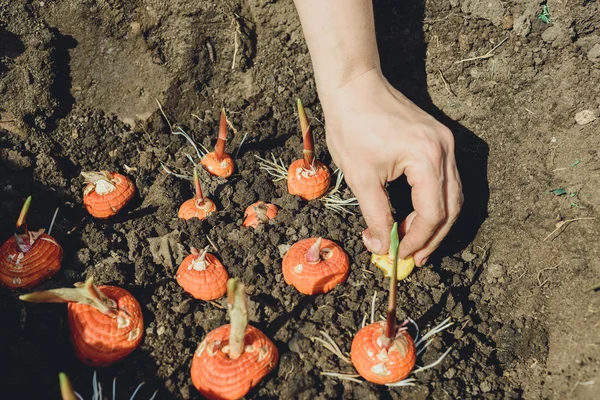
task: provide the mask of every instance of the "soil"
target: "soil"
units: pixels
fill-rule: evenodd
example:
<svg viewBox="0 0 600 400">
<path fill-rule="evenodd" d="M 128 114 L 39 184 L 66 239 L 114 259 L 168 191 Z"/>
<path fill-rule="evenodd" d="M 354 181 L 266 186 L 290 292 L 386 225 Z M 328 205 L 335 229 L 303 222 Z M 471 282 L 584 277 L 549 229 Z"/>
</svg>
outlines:
<svg viewBox="0 0 600 400">
<path fill-rule="evenodd" d="M 385 312 L 387 280 L 369 262 L 369 256 L 360 239 L 365 221 L 358 215 L 340 216 L 326 209 L 320 201 L 305 202 L 286 194 L 285 184 L 272 182 L 259 168 L 255 155 L 280 157 L 286 165 L 300 156 L 300 139 L 294 107 L 297 96 L 306 103 L 315 131 L 318 158 L 334 169 L 326 148 L 322 113 L 301 28 L 291 0 L 206 1 L 168 0 L 0 0 L 0 238 L 9 238 L 24 197 L 34 195 L 28 225 L 47 228 L 56 207 L 60 208 L 53 234 L 65 249 L 62 271 L 36 289 L 67 286 L 93 275 L 98 283 L 118 285 L 130 290 L 143 306 L 146 329 L 143 345 L 123 362 L 97 371 L 106 393 L 115 376 L 119 398 L 127 398 L 142 381 L 139 398 L 197 399 L 189 375 L 192 353 L 207 332 L 227 322 L 223 299 L 210 303 L 192 300 L 174 281 L 176 266 L 192 245 L 201 249 L 212 241 L 229 273 L 247 284 L 252 323 L 273 339 L 281 355 L 277 367 L 247 398 L 324 399 L 469 399 L 596 399 L 600 383 L 600 293 L 592 288 L 600 283 L 600 219 L 600 194 L 599 119 L 580 126 L 574 114 L 600 107 L 600 65 L 594 49 L 600 42 L 599 4 L 595 1 L 548 0 L 549 24 L 536 17 L 543 11 L 539 1 L 375 1 L 377 32 L 385 75 L 398 89 L 453 130 L 466 201 L 460 220 L 428 266 L 417 270 L 400 286 L 398 318 L 412 317 L 424 330 L 451 316 L 454 326 L 436 338 L 419 363 L 433 362 L 446 348 L 453 347 L 443 363 L 418 375 L 414 387 L 390 388 L 323 377 L 321 371 L 353 373 L 352 369 L 311 339 L 325 329 L 346 352 L 377 290 L 377 314 Z M 3 288 L 0 292 L 0 345 L 3 398 L 59 398 L 57 372 L 67 371 L 79 393 L 91 399 L 93 369 L 83 366 L 74 356 L 68 341 L 65 305 L 24 305 L 15 293 Z M 182 137 L 173 135 L 155 100 L 160 100 L 169 119 L 207 147 L 214 145 L 219 109 L 225 107 L 237 132 L 227 146 L 236 156 L 237 173 L 226 181 L 202 175 L 204 189 L 221 210 L 204 222 L 176 220 L 177 205 L 193 195 L 189 182 L 164 174 L 161 163 L 189 174 L 191 165 L 184 155 L 195 151 Z M 280 247 L 311 236 L 325 236 L 341 244 L 352 260 L 348 281 L 324 296 L 303 296 L 283 282 Z M 93 220 L 83 209 L 81 170 L 127 170 L 140 191 L 129 209 L 110 221 Z M 280 205 L 278 218 L 255 230 L 240 227 L 245 208 L 259 199 Z M 395 182 L 388 187 L 398 219 L 411 212 L 406 182 Z M 491 55 L 473 61 L 456 62 L 485 54 L 498 45 Z M 556 224 L 578 218 L 555 231 Z"/>
</svg>

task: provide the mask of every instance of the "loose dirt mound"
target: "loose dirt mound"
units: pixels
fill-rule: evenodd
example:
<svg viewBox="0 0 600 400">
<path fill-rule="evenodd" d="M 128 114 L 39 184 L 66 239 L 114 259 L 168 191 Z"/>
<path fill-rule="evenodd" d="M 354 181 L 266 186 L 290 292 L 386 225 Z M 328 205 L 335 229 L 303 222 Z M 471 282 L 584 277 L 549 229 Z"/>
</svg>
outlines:
<svg viewBox="0 0 600 400">
<path fill-rule="evenodd" d="M 428 267 L 418 269 L 400 286 L 398 318 L 413 317 L 423 329 L 451 316 L 455 326 L 435 340 L 420 362 L 431 362 L 452 345 L 452 351 L 440 366 L 419 374 L 416 387 L 390 388 L 341 381 L 319 375 L 321 371 L 354 372 L 311 338 L 325 329 L 346 352 L 369 307 L 373 293 L 378 291 L 377 314 L 384 313 L 387 282 L 373 266 L 359 236 L 365 227 L 360 215 L 338 216 L 316 201 L 306 203 L 286 194 L 285 185 L 273 182 L 259 169 L 255 155 L 280 157 L 286 165 L 301 155 L 301 140 L 293 107 L 298 96 L 306 103 L 316 133 L 317 157 L 334 169 L 326 149 L 322 114 L 301 29 L 291 1 L 83 0 L 66 1 L 0 0 L 0 239 L 9 238 L 23 198 L 33 195 L 30 227 L 47 227 L 56 207 L 60 208 L 54 234 L 66 250 L 62 271 L 38 289 L 70 285 L 92 274 L 99 283 L 125 286 L 143 306 L 147 329 L 142 347 L 123 362 L 97 372 L 106 389 L 116 375 L 119 395 L 127 399 L 139 382 L 146 382 L 138 397 L 190 399 L 199 398 L 188 376 L 193 351 L 207 332 L 227 322 L 223 301 L 208 303 L 193 300 L 175 282 L 176 267 L 191 246 L 203 248 L 211 239 L 229 273 L 247 283 L 252 323 L 274 340 L 282 357 L 275 371 L 250 393 L 249 398 L 355 399 L 508 398 L 593 398 L 600 384 L 599 360 L 600 294 L 592 288 L 600 282 L 600 222 L 597 218 L 600 195 L 599 120 L 595 120 L 600 104 L 600 22 L 597 3 L 548 1 L 549 24 L 537 17 L 543 9 L 539 2 L 440 0 L 410 2 L 376 1 L 377 30 L 385 73 L 395 86 L 454 131 L 466 202 L 460 221 Z M 78 391 L 90 399 L 93 370 L 82 366 L 69 347 L 64 306 L 23 305 L 14 293 L 1 289 L 0 364 L 4 397 L 38 399 L 57 396 L 57 371 L 67 371 Z M 236 132 L 227 149 L 236 156 L 237 173 L 227 182 L 202 174 L 205 190 L 221 211 L 204 222 L 176 220 L 177 205 L 193 195 L 189 183 L 161 173 L 160 163 L 190 171 L 185 154 L 195 151 L 179 136 L 173 136 L 154 99 L 159 98 L 169 119 L 207 147 L 214 145 L 219 109 L 225 106 Z M 351 258 L 351 271 L 347 282 L 324 296 L 303 296 L 282 281 L 280 247 L 311 236 L 325 236 L 341 244 Z M 92 220 L 83 210 L 81 170 L 126 170 L 140 191 L 129 211 L 108 222 Z M 278 218 L 255 231 L 241 227 L 244 208 L 259 199 L 280 205 Z M 398 181 L 388 187 L 399 219 L 410 212 L 409 187 Z"/>
</svg>

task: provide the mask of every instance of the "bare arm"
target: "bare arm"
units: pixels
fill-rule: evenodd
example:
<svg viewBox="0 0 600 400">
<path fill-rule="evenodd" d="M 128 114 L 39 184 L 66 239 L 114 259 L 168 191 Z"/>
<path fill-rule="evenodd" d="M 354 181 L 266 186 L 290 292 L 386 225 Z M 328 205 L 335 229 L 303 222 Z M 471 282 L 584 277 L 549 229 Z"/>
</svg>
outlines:
<svg viewBox="0 0 600 400">
<path fill-rule="evenodd" d="M 375 36 L 372 0 L 295 0 L 312 60 L 319 94 L 326 118 L 328 147 L 335 162 L 345 174 L 346 180 L 357 197 L 368 228 L 362 236 L 368 249 L 376 253 L 388 253 L 389 235 L 393 221 L 384 184 L 405 174 L 412 189 L 412 200 L 415 211 L 408 216 L 402 225 L 403 236 L 399 256 L 405 258 L 413 254 L 418 265 L 423 265 L 429 256 L 439 245 L 458 216 L 463 200 L 460 180 L 454 158 L 454 140 L 450 131 L 392 87 L 382 75 Z"/>
</svg>

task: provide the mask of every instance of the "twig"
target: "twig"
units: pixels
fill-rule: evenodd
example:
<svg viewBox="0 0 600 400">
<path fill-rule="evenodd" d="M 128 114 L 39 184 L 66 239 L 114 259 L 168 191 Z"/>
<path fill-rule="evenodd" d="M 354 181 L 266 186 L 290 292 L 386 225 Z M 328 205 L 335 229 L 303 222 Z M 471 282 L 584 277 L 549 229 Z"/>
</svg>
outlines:
<svg viewBox="0 0 600 400">
<path fill-rule="evenodd" d="M 584 217 L 580 218 L 576 218 L 558 222 L 556 225 L 556 228 L 541 241 L 545 241 L 550 238 L 550 237 L 564 226 L 569 223 L 582 220 L 596 220 L 596 218 L 594 217 Z"/>
<path fill-rule="evenodd" d="M 219 252 L 219 251 L 215 244 L 214 243 L 210 238 L 209 236 L 206 236 L 207 239 L 213 248 L 218 254 Z"/>
<path fill-rule="evenodd" d="M 235 25 L 234 36 L 234 50 L 232 63 L 231 70 L 234 70 L 236 66 L 236 59 L 239 48 L 239 41 L 238 34 L 241 34 L 241 28 L 239 23 L 237 19 L 237 15 L 235 14 L 234 13 L 233 20 L 233 24 Z"/>
<path fill-rule="evenodd" d="M 450 86 L 446 80 L 441 70 L 442 69 L 438 69 L 439 74 L 443 83 L 444 83 L 445 88 L 448 92 L 450 94 L 454 96 L 455 97 L 457 97 L 455 93 L 452 90 Z"/>
<path fill-rule="evenodd" d="M 493 52 L 498 48 L 505 42 L 507 41 L 509 37 L 507 37 L 503 40 L 497 45 L 489 51 L 483 55 L 456 61 L 455 64 L 459 64 L 464 62 L 490 58 L 494 56 Z"/>
</svg>

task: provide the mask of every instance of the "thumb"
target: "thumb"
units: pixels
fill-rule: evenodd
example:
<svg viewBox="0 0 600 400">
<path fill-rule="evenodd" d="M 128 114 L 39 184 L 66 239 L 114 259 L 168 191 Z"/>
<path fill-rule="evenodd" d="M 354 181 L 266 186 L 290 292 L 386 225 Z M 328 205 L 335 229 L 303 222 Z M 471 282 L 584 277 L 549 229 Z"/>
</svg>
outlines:
<svg viewBox="0 0 600 400">
<path fill-rule="evenodd" d="M 388 197 L 384 188 L 376 175 L 359 181 L 349 185 L 357 198 L 360 206 L 361 211 L 368 227 L 363 233 L 363 240 L 367 249 L 371 252 L 378 254 L 387 254 L 390 242 L 390 233 L 393 223 Z"/>
</svg>

